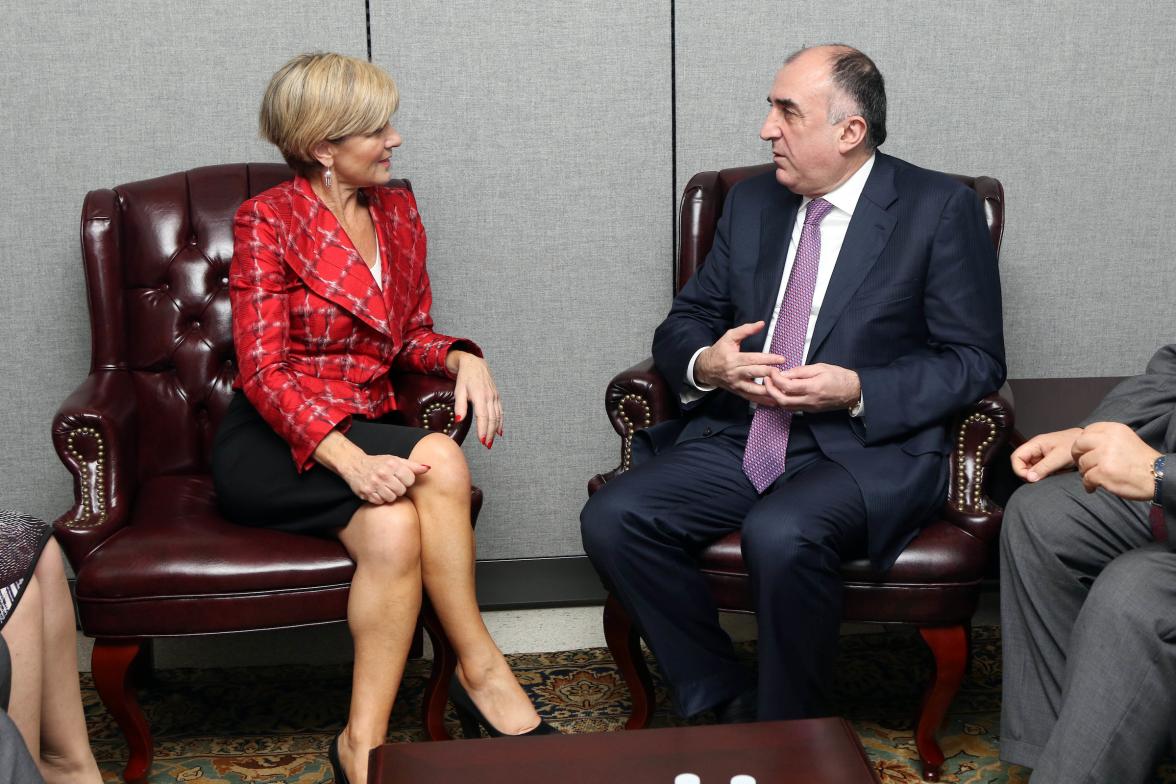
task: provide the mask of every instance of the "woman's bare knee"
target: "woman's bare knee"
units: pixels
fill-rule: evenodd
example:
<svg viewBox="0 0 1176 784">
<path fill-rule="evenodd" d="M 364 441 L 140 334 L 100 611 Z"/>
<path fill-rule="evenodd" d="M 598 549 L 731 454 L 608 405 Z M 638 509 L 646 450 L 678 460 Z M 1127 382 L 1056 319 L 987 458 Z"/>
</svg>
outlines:
<svg viewBox="0 0 1176 784">
<path fill-rule="evenodd" d="M 30 576 L 19 601 L 5 625 L 2 633 L 14 657 L 21 655 L 28 651 L 31 645 L 39 648 L 35 655 L 40 656 L 40 641 L 43 630 L 44 602 L 44 594 L 41 581 L 35 573 Z"/>
<path fill-rule="evenodd" d="M 39 582 L 43 616 L 48 627 L 61 632 L 60 626 L 67 626 L 72 634 L 74 626 L 74 609 L 66 577 L 62 551 L 54 539 L 50 538 L 43 550 L 35 567 L 34 576 Z"/>
<path fill-rule="evenodd" d="M 346 527 L 340 531 L 339 537 L 351 556 L 358 564 L 392 572 L 405 572 L 419 568 L 421 547 L 419 521 L 415 507 L 408 498 L 402 498 L 390 504 L 376 505 L 364 505 L 353 516 Z"/>
<path fill-rule="evenodd" d="M 55 540 L 51 537 L 46 543 L 38 560 L 35 570 L 35 575 L 46 585 L 51 585 L 58 581 L 65 582 L 65 575 L 62 550 Z"/>
<path fill-rule="evenodd" d="M 430 470 L 418 478 L 415 489 L 431 488 L 459 492 L 469 492 L 470 476 L 467 464 L 460 445 L 446 435 L 439 433 L 433 433 L 422 438 L 411 452 L 410 459 L 430 466 Z"/>
</svg>

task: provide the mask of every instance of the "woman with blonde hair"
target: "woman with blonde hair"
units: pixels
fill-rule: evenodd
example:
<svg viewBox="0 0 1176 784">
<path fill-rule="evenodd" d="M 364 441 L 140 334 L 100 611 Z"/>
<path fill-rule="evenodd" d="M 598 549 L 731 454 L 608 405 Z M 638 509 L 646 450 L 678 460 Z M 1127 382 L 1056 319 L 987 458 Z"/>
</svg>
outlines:
<svg viewBox="0 0 1176 784">
<path fill-rule="evenodd" d="M 241 524 L 337 536 L 356 563 L 347 610 L 355 651 L 351 702 L 347 725 L 331 745 L 331 759 L 337 782 L 365 782 L 368 751 L 383 742 L 424 591 L 429 597 L 460 660 L 451 693 L 465 728 L 478 723 L 492 735 L 555 732 L 538 716 L 482 622 L 474 591 L 474 541 L 470 518 L 470 476 L 460 447 L 446 435 L 379 421 L 395 409 L 393 369 L 453 377 L 458 420 L 473 412 L 480 441 L 488 450 L 502 433 L 502 410 L 493 378 L 478 346 L 470 341 L 433 331 L 425 235 L 411 190 L 390 186 L 392 153 L 402 140 L 389 121 L 399 102 L 396 86 L 387 72 L 365 61 L 336 54 L 304 54 L 283 65 L 268 84 L 260 112 L 261 134 L 278 148 L 297 176 L 243 204 L 236 215 L 230 279 L 233 330 L 239 368 L 235 395 L 217 434 L 212 467 L 220 504 L 228 517 Z"/>
</svg>

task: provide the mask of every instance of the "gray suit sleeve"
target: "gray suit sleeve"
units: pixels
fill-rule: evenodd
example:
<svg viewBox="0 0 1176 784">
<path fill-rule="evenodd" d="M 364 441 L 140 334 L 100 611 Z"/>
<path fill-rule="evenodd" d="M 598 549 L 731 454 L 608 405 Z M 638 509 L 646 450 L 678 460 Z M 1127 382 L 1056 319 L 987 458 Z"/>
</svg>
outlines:
<svg viewBox="0 0 1176 784">
<path fill-rule="evenodd" d="M 1172 447 L 1164 442 L 1176 404 L 1176 344 L 1168 344 L 1155 353 L 1143 374 L 1126 379 L 1114 388 L 1091 414 L 1079 425 L 1084 427 L 1095 422 L 1104 421 L 1118 422 L 1129 426 L 1149 445 L 1162 451 Z M 1176 535 L 1176 454 L 1167 454 L 1167 475 L 1161 487 L 1161 500 L 1170 536 Z M 1176 542 L 1170 539 L 1169 546 L 1176 550 Z"/>
<path fill-rule="evenodd" d="M 1161 485 L 1161 501 L 1169 533 L 1169 548 L 1176 550 L 1176 543 L 1173 539 L 1176 535 L 1176 477 L 1172 476 L 1173 471 L 1172 467 L 1176 467 L 1176 454 L 1167 454 L 1165 462 L 1165 477 Z"/>
<path fill-rule="evenodd" d="M 1126 379 L 1114 388 L 1091 414 L 1079 426 L 1084 427 L 1095 422 L 1108 421 L 1126 424 L 1137 432 L 1143 440 L 1158 449 L 1162 449 L 1162 441 L 1176 404 L 1176 344 L 1169 344 L 1155 353 L 1143 374 Z"/>
</svg>

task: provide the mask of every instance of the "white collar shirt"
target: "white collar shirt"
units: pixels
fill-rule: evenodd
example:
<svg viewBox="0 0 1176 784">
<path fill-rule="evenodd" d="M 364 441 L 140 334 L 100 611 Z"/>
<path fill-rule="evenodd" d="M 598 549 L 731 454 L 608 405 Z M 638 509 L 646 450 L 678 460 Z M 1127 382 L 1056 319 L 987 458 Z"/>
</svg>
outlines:
<svg viewBox="0 0 1176 784">
<path fill-rule="evenodd" d="M 833 206 L 820 224 L 821 248 L 816 282 L 807 326 L 803 353 L 807 360 L 814 328 L 852 217 L 875 162 L 875 155 L 871 156 L 842 184 L 822 197 Z M 812 199 L 804 196 L 798 209 L 771 318 L 764 336 L 761 350 L 768 354 L 779 316 L 780 307 L 794 263 L 807 209 Z M 686 378 L 687 384 L 682 393 L 682 403 L 691 402 L 715 388 L 698 385 L 694 379 L 694 364 L 704 347 L 697 350 L 688 364 Z M 860 406 L 853 414 L 858 415 L 861 411 Z M 745 343 L 745 350 L 750 350 Z"/>
<path fill-rule="evenodd" d="M 803 354 L 807 361 L 814 328 L 851 220 L 874 163 L 875 156 L 871 155 L 863 165 L 842 184 L 822 197 L 834 206 L 820 223 L 820 253 L 817 275 L 804 343 Z M 798 210 L 789 245 L 788 252 L 771 319 L 765 334 L 762 351 L 768 354 L 780 312 L 780 308 L 794 263 L 807 209 L 813 199 L 804 197 Z"/>
</svg>

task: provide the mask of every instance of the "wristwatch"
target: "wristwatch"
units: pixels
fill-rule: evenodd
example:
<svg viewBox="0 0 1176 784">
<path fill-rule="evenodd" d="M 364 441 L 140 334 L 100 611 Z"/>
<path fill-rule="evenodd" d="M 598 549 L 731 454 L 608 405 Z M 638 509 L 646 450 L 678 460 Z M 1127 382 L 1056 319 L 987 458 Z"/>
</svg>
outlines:
<svg viewBox="0 0 1176 784">
<path fill-rule="evenodd" d="M 1160 455 L 1154 462 L 1151 470 L 1154 481 L 1154 492 L 1152 501 L 1152 505 L 1158 507 L 1163 505 L 1162 488 L 1165 472 L 1165 463 L 1166 455 Z"/>
<path fill-rule="evenodd" d="M 1153 497 L 1148 517 L 1154 541 L 1159 542 L 1170 542 L 1166 511 L 1163 505 L 1163 492 L 1162 487 L 1165 474 L 1165 455 L 1161 455 L 1154 462 L 1151 470 L 1155 484 Z"/>
</svg>

